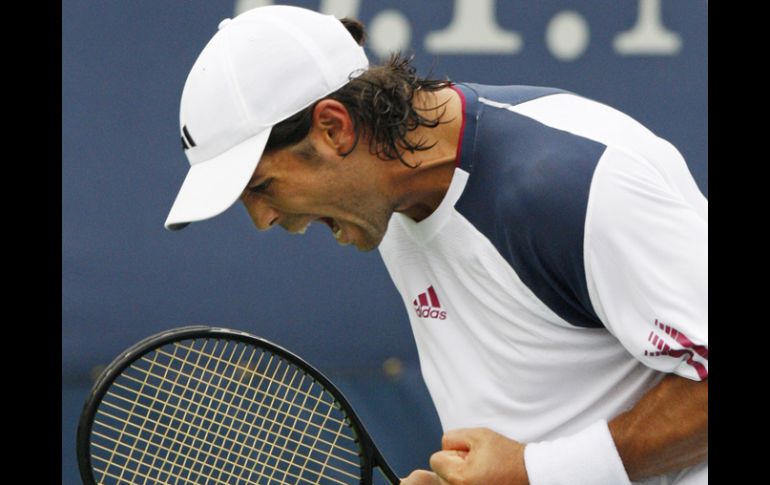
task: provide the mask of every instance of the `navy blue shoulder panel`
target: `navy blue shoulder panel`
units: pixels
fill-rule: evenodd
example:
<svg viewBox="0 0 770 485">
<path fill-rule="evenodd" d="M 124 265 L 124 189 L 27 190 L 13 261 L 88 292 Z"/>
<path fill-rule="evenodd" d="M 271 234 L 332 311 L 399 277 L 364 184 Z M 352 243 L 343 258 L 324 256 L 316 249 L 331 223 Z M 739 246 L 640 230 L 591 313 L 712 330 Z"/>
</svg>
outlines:
<svg viewBox="0 0 770 485">
<path fill-rule="evenodd" d="M 602 144 L 570 133 L 549 127 L 530 118 L 502 108 L 493 107 L 478 101 L 478 97 L 513 105 L 528 100 L 562 91 L 548 88 L 518 87 L 491 87 L 464 84 L 456 86 L 466 97 L 466 130 L 463 136 L 460 166 L 470 174 L 465 190 L 455 206 L 458 211 L 487 237 L 536 296 L 561 318 L 575 326 L 595 328 L 603 327 L 592 306 L 587 288 L 583 254 L 584 228 L 590 185 L 595 168 L 606 147 Z"/>
<path fill-rule="evenodd" d="M 513 86 L 502 86 L 484 85 L 469 83 L 463 83 L 460 87 L 466 87 L 471 89 L 476 92 L 479 96 L 501 103 L 515 105 L 541 97 L 548 95 L 569 92 L 561 89 L 549 87 L 519 85 Z"/>
</svg>

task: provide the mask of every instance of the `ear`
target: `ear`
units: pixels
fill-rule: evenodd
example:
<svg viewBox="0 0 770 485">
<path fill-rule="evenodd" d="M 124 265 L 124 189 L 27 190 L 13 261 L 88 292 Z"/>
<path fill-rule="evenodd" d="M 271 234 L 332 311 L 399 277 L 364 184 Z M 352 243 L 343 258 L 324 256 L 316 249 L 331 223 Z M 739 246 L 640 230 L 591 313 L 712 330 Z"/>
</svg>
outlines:
<svg viewBox="0 0 770 485">
<path fill-rule="evenodd" d="M 355 133 L 353 121 L 346 107 L 341 102 L 331 99 L 323 99 L 316 104 L 313 113 L 312 124 L 313 122 L 313 133 L 319 142 L 323 143 L 334 150 L 338 154 L 346 153 L 351 150 L 355 141 Z"/>
</svg>

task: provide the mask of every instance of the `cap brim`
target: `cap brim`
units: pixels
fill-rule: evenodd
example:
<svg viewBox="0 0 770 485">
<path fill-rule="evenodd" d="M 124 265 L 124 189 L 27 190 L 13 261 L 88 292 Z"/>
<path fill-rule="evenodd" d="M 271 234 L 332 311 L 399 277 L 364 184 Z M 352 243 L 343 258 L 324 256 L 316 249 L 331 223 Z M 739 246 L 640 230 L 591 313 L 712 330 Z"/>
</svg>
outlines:
<svg viewBox="0 0 770 485">
<path fill-rule="evenodd" d="M 191 167 L 187 175 L 165 222 L 165 228 L 172 231 L 182 229 L 190 223 L 211 218 L 222 213 L 237 201 L 250 180 L 263 152 L 272 128 L 268 128 L 260 133 L 244 141 L 227 151 L 209 160 L 197 163 Z"/>
</svg>

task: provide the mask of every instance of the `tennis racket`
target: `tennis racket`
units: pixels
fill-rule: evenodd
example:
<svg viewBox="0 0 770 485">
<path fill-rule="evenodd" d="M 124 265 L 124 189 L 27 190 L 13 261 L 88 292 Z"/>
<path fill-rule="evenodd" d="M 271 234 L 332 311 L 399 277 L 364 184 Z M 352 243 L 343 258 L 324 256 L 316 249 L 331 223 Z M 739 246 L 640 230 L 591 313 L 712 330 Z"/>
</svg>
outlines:
<svg viewBox="0 0 770 485">
<path fill-rule="evenodd" d="M 149 337 L 126 350 L 109 365 L 96 382 L 84 407 L 78 427 L 77 452 L 81 477 L 86 485 L 99 484 L 371 484 L 376 466 L 393 485 L 401 481 L 387 464 L 346 399 L 324 375 L 294 354 L 266 340 L 240 331 L 202 326 L 191 326 L 171 330 Z"/>
</svg>

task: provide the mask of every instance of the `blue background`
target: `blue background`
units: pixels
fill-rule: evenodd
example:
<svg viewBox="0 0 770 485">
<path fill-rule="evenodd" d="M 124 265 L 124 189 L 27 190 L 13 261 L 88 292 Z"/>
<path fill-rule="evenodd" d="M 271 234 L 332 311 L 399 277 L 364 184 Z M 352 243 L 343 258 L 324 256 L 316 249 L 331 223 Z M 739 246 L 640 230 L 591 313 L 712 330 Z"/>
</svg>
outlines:
<svg viewBox="0 0 770 485">
<path fill-rule="evenodd" d="M 77 484 L 74 437 L 78 416 L 97 369 L 136 341 L 164 329 L 198 323 L 238 328 L 271 339 L 305 357 L 339 384 L 398 473 L 405 474 L 415 467 L 426 467 L 429 454 L 439 446 L 441 428 L 421 378 L 407 316 L 377 252 L 361 253 L 350 247 L 339 248 L 326 228 L 314 224 L 302 238 L 276 231 L 257 233 L 240 205 L 213 219 L 170 234 L 162 226 L 188 168 L 179 140 L 178 111 L 181 91 L 190 68 L 222 18 L 234 16 L 234 1 L 105 1 L 67 0 L 62 9 L 62 484 Z M 638 1 L 494 1 L 497 25 L 520 35 L 524 45 L 517 54 L 429 53 L 425 46 L 425 36 L 450 24 L 455 1 L 357 0 L 358 16 L 367 26 L 385 10 L 394 10 L 407 19 L 419 74 L 491 84 L 525 84 L 555 86 L 601 101 L 629 114 L 680 149 L 702 191 L 708 194 L 707 1 L 661 0 L 661 17 L 666 28 L 681 37 L 681 49 L 674 55 L 620 55 L 613 46 L 617 35 L 634 27 L 638 14 Z M 589 27 L 590 42 L 581 57 L 565 63 L 549 51 L 545 33 L 553 16 L 566 10 L 580 13 Z M 392 356 L 403 361 L 404 370 L 399 376 L 385 376 L 381 364 Z M 282 2 L 317 9 L 324 6 L 318 0 Z"/>
</svg>

